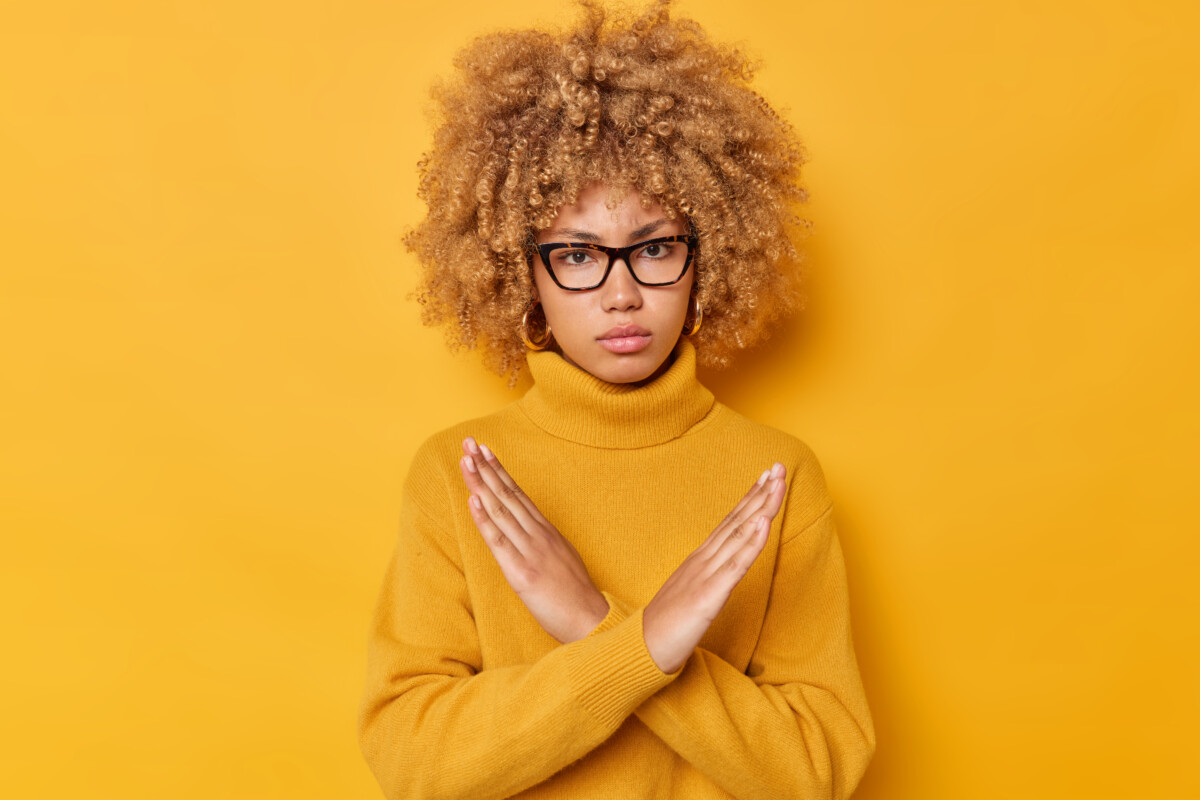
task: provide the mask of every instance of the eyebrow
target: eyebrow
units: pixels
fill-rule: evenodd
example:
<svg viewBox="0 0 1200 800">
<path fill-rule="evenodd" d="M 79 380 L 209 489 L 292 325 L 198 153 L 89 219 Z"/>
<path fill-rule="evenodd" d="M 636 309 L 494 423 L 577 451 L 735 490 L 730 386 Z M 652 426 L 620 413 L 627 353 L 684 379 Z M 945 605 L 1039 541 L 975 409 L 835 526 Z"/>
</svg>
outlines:
<svg viewBox="0 0 1200 800">
<path fill-rule="evenodd" d="M 552 232 L 557 236 L 569 237 L 576 240 L 599 243 L 601 237 L 588 231 L 577 229 L 560 229 Z M 629 241 L 634 242 L 651 233 L 664 225 L 668 224 L 668 220 L 661 219 L 656 221 L 649 223 L 630 232 Z"/>
</svg>

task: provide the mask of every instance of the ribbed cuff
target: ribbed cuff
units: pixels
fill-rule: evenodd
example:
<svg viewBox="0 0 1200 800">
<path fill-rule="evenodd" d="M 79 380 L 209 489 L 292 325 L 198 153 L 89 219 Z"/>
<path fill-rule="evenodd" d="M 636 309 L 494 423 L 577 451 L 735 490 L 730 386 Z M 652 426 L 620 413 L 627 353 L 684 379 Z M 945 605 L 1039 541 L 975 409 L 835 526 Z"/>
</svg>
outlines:
<svg viewBox="0 0 1200 800">
<path fill-rule="evenodd" d="M 568 654 L 567 661 L 571 690 L 580 703 L 602 722 L 614 729 L 645 700 L 675 679 L 683 670 L 682 666 L 673 673 L 664 673 L 652 659 L 645 644 L 642 607 L 627 616 L 624 604 L 604 592 L 611 611 L 590 635 L 574 644 L 580 645 Z"/>
<path fill-rule="evenodd" d="M 602 595 L 608 604 L 610 610 L 606 616 L 587 636 L 593 636 L 608 630 L 614 627 L 629 616 L 633 610 L 625 603 L 608 592 L 601 589 Z"/>
</svg>

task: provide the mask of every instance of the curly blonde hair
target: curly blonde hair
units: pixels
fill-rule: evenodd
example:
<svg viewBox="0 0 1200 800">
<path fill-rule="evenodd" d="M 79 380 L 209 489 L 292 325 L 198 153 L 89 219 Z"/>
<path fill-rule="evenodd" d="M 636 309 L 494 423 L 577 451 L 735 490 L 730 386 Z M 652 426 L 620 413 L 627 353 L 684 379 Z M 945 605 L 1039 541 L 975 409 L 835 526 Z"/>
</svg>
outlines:
<svg viewBox="0 0 1200 800">
<path fill-rule="evenodd" d="M 727 368 L 735 354 L 767 337 L 774 322 L 804 308 L 802 257 L 792 240 L 812 223 L 796 215 L 792 207 L 809 199 L 798 178 L 806 153 L 792 126 L 747 84 L 757 66 L 736 47 L 711 42 L 696 21 L 668 17 L 669 0 L 658 0 L 641 15 L 608 14 L 597 0 L 580 0 L 582 21 L 567 31 L 511 30 L 480 36 L 456 54 L 454 76 L 433 85 L 434 143 L 419 161 L 419 196 L 429 208 L 426 218 L 403 235 L 403 244 L 421 263 L 421 280 L 414 293 L 425 326 L 447 324 L 446 339 L 451 351 L 483 345 L 486 365 L 514 387 L 525 365 L 526 349 L 518 329 L 531 304 L 534 284 L 530 251 L 534 232 L 550 227 L 561 205 L 575 203 L 580 189 L 597 180 L 616 188 L 637 188 L 644 208 L 658 201 L 670 219 L 681 213 L 701 240 L 694 261 L 696 294 L 704 313 L 702 329 L 692 336 L 700 365 Z"/>
</svg>

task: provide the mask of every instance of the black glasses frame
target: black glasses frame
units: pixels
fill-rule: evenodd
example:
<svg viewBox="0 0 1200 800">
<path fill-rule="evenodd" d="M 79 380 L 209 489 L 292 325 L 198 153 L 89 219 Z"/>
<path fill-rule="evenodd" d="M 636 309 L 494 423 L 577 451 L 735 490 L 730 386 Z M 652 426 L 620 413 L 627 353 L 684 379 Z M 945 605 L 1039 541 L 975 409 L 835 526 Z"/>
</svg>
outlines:
<svg viewBox="0 0 1200 800">
<path fill-rule="evenodd" d="M 682 280 L 694 258 L 698 245 L 699 238 L 691 233 L 645 240 L 625 247 L 613 247 L 590 243 L 568 242 L 540 243 L 535 246 L 547 271 L 554 282 L 564 291 L 589 291 L 600 287 L 605 283 L 615 263 L 620 259 L 624 262 L 637 283 L 643 286 L 657 287 L 673 285 Z M 675 280 L 663 283 L 647 283 L 638 278 L 630 263 L 629 259 L 636 250 L 653 244 L 670 242 L 686 242 L 688 246 L 687 256 L 681 273 Z M 607 254 L 608 262 L 605 272 L 598 283 L 593 286 L 580 288 L 563 286 L 555 275 L 550 263 L 550 254 L 554 249 L 569 248 L 576 249 L 587 249 Z"/>
</svg>

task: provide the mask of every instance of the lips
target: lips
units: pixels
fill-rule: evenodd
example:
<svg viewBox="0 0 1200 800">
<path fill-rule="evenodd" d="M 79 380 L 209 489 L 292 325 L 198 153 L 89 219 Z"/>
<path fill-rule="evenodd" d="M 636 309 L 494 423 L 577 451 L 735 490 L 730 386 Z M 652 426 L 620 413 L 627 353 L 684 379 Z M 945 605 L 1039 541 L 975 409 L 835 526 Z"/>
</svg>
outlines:
<svg viewBox="0 0 1200 800">
<path fill-rule="evenodd" d="M 648 336 L 651 332 L 637 325 L 625 325 L 627 326 L 614 327 L 597 338 L 601 339 L 622 338 L 634 336 Z"/>
<path fill-rule="evenodd" d="M 652 337 L 650 331 L 639 326 L 630 324 L 613 328 L 598 338 L 600 346 L 613 353 L 620 354 L 632 354 L 646 349 L 650 344 Z"/>
</svg>

